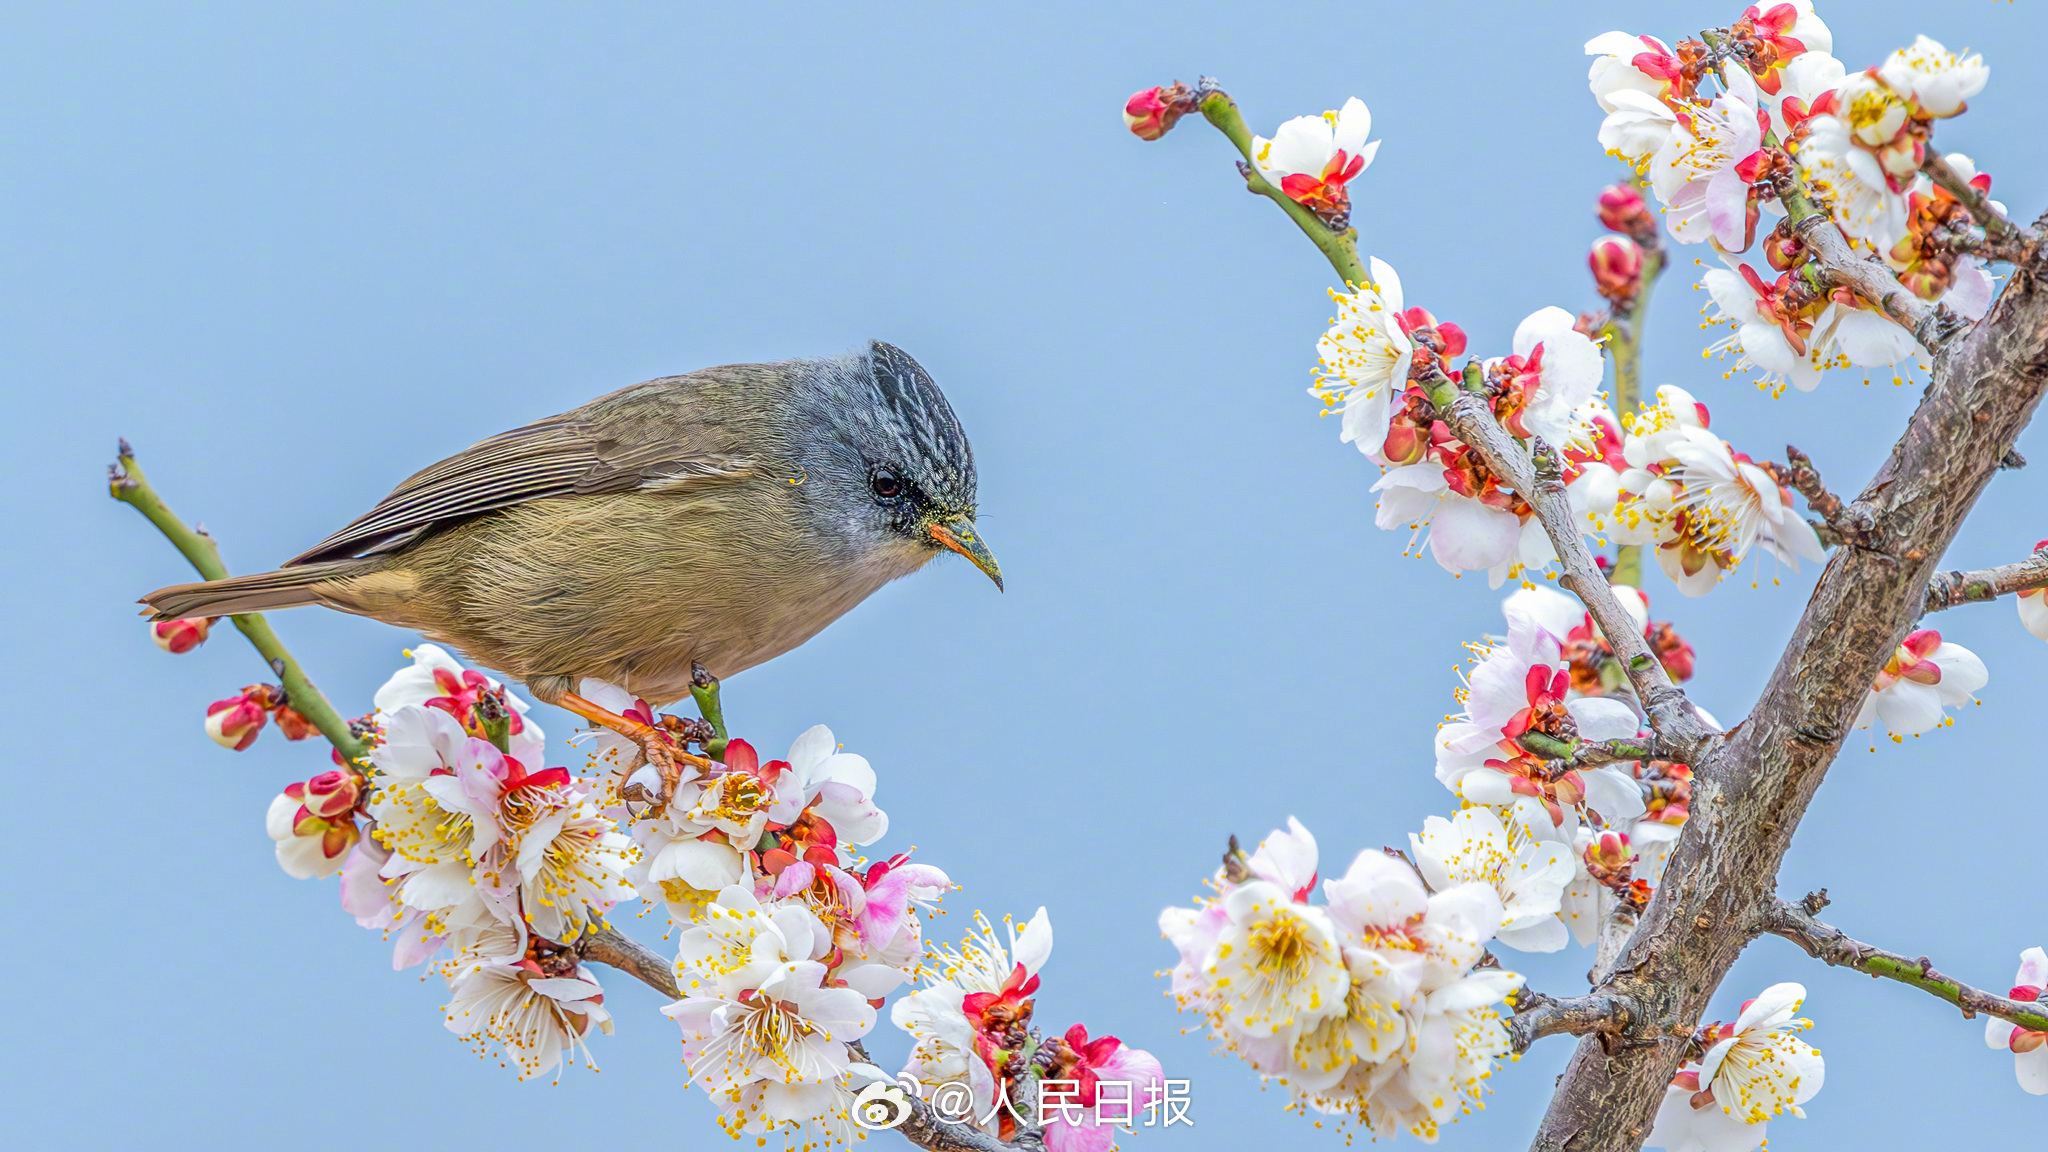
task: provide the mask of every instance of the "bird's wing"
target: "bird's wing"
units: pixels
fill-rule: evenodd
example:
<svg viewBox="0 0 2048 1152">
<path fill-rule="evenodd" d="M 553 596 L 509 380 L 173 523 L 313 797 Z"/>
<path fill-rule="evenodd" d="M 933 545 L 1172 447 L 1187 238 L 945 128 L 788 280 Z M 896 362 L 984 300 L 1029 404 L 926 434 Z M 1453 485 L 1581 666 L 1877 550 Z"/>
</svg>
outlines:
<svg viewBox="0 0 2048 1152">
<path fill-rule="evenodd" d="M 696 480 L 744 475 L 751 469 L 751 460 L 710 449 L 709 437 L 675 436 L 675 427 L 643 429 L 643 437 L 621 438 L 616 423 L 606 429 L 573 413 L 539 421 L 486 440 L 407 479 L 373 509 L 288 563 L 294 565 L 393 551 L 435 529 L 487 512 L 542 498 L 670 488 Z"/>
</svg>

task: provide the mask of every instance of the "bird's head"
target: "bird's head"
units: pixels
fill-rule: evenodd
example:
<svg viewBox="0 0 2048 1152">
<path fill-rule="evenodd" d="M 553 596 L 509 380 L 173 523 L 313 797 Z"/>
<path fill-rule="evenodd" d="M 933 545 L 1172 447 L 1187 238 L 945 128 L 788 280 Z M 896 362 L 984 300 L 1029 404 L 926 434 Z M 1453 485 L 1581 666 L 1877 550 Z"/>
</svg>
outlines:
<svg viewBox="0 0 2048 1152">
<path fill-rule="evenodd" d="M 920 564 L 942 550 L 964 555 L 1002 589 L 1000 568 L 976 527 L 976 474 L 971 447 L 945 396 L 921 366 L 899 347 L 872 340 L 865 353 L 824 362 L 829 368 L 818 375 L 827 432 L 826 452 L 832 473 L 831 514 L 843 530 L 869 547 L 910 557 Z"/>
</svg>

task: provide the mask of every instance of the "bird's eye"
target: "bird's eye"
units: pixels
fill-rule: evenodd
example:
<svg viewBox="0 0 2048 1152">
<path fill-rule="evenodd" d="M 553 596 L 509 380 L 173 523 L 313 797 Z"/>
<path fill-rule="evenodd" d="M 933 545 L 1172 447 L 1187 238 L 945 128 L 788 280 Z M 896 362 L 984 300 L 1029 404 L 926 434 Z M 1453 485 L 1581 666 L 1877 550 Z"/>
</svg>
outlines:
<svg viewBox="0 0 2048 1152">
<path fill-rule="evenodd" d="M 903 485 L 900 479 L 890 472 L 884 471 L 876 474 L 871 483 L 871 489 L 879 499 L 892 499 L 902 494 Z"/>
</svg>

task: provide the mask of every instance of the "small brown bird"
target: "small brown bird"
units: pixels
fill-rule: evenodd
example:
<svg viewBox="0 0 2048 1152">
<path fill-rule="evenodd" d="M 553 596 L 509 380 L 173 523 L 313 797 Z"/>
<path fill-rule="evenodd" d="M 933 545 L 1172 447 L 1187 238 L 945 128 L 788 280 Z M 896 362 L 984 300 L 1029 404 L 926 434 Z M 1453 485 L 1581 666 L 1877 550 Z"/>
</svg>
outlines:
<svg viewBox="0 0 2048 1152">
<path fill-rule="evenodd" d="M 976 477 L 971 448 L 949 404 L 927 373 L 902 350 L 876 340 L 861 354 L 719 367 L 629 386 L 570 411 L 493 437 L 412 476 L 366 514 L 274 572 L 160 589 L 143 598 L 159 621 L 319 604 L 409 628 L 463 650 L 474 662 L 523 680 L 535 697 L 632 736 L 659 762 L 669 760 L 654 732 L 576 695 L 579 679 L 598 678 L 660 703 L 688 695 L 693 661 L 724 678 L 790 651 L 888 582 L 920 568 L 944 549 L 963 554 L 1001 587 L 1001 572 L 975 527 Z"/>
</svg>

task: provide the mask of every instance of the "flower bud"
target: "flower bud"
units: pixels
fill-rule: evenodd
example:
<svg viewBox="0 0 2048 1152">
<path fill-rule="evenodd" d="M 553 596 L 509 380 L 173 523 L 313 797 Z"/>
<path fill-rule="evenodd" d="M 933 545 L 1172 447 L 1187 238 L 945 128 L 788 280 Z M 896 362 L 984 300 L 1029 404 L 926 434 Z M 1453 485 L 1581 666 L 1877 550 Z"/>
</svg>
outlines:
<svg viewBox="0 0 2048 1152">
<path fill-rule="evenodd" d="M 305 782 L 291 784 L 284 789 L 283 795 L 298 802 L 313 816 L 331 821 L 351 811 L 357 804 L 362 788 L 362 778 L 352 772 L 333 770 L 316 775 Z"/>
<path fill-rule="evenodd" d="M 246 689 L 242 694 L 210 704 L 207 709 L 206 728 L 209 736 L 217 743 L 237 751 L 244 750 L 254 742 L 266 721 L 268 712 L 264 704 L 265 698 L 252 689 Z"/>
<path fill-rule="evenodd" d="M 332 820 L 317 816 L 291 795 L 289 790 L 273 799 L 266 815 L 266 831 L 274 841 L 277 860 L 287 874 L 300 879 L 323 877 L 340 871 L 361 834 L 352 812 L 344 811 Z"/>
<path fill-rule="evenodd" d="M 175 654 L 183 654 L 196 648 L 206 641 L 212 620 L 204 617 L 155 622 L 150 625 L 150 636 L 160 649 Z"/>
<path fill-rule="evenodd" d="M 1124 121 L 1130 132 L 1144 140 L 1157 140 L 1174 127 L 1180 117 L 1191 109 L 1191 94 L 1184 84 L 1177 82 L 1169 86 L 1148 88 L 1135 93 L 1127 100 L 1123 110 Z"/>
<path fill-rule="evenodd" d="M 1589 254 L 1589 263 L 1600 295 L 1617 305 L 1623 305 L 1633 300 L 1640 290 L 1643 260 L 1640 246 L 1626 236 L 1604 236 L 1595 241 Z"/>
<path fill-rule="evenodd" d="M 1646 205 L 1640 190 L 1632 184 L 1622 183 L 1603 189 L 1599 196 L 1597 212 L 1601 223 L 1610 230 L 1646 242 L 1656 235 L 1657 221 Z"/>
<path fill-rule="evenodd" d="M 317 733 L 317 727 L 301 713 L 286 704 L 276 706 L 273 715 L 281 733 L 289 740 L 294 741 L 302 740 Z"/>
<path fill-rule="evenodd" d="M 1677 633 L 1673 624 L 1669 621 L 1657 623 L 1649 638 L 1650 643 L 1667 673 L 1675 683 L 1684 683 L 1693 677 L 1695 665 L 1695 655 L 1693 647 Z"/>
</svg>

